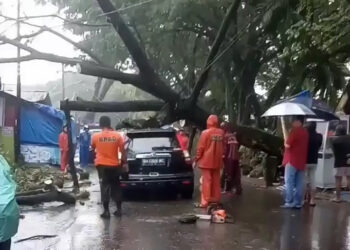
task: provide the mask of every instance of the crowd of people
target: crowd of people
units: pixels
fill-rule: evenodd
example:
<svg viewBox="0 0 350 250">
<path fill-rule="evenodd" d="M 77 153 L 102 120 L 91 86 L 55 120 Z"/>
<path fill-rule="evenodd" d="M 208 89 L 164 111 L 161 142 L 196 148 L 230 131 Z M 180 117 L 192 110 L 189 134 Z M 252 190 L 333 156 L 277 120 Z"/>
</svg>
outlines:
<svg viewBox="0 0 350 250">
<path fill-rule="evenodd" d="M 241 172 L 239 164 L 239 144 L 231 126 L 227 123 L 222 123 L 221 128 L 218 125 L 218 116 L 212 115 L 208 118 L 207 129 L 202 132 L 198 145 L 196 158 L 193 164 L 201 170 L 202 180 L 202 190 L 201 201 L 198 207 L 205 208 L 211 203 L 216 202 L 220 202 L 220 191 L 232 193 L 234 188 L 236 196 L 242 194 L 241 177 Z M 316 122 L 304 123 L 305 116 L 294 116 L 291 130 L 285 141 L 284 146 L 283 164 L 284 168 L 284 204 L 280 207 L 285 208 L 292 208 L 301 209 L 306 203 L 310 206 L 316 206 L 315 199 L 316 187 L 315 180 L 319 151 L 322 144 L 323 136 L 316 131 Z M 346 128 L 340 125 L 336 129 L 335 137 L 330 138 L 330 145 L 333 150 L 335 160 L 334 169 L 334 173 L 336 185 L 336 197 L 332 200 L 336 203 L 341 201 L 340 195 L 343 177 L 347 178 L 348 187 L 350 190 L 350 135 L 346 135 Z M 223 165 L 223 175 L 220 174 Z M 221 177 L 221 188 L 220 185 L 220 175 Z"/>
<path fill-rule="evenodd" d="M 219 127 L 219 118 L 215 115 L 211 115 L 207 121 L 207 129 L 202 132 L 198 144 L 193 166 L 199 168 L 201 173 L 201 200 L 197 207 L 204 208 L 211 203 L 218 203 L 221 199 L 221 194 L 242 195 L 242 190 L 239 145 L 234 128 L 227 122 L 222 122 Z M 316 132 L 316 122 L 309 122 L 304 125 L 304 116 L 294 116 L 292 123 L 292 127 L 288 136 L 285 140 L 283 162 L 285 187 L 283 208 L 301 208 L 307 203 L 311 206 L 315 206 L 315 195 L 316 191 L 315 178 L 319 151 L 323 140 L 322 135 Z M 127 167 L 126 157 L 121 157 L 125 151 L 125 137 L 111 128 L 110 119 L 104 116 L 100 121 L 101 132 L 96 134 L 91 138 L 88 127 L 84 125 L 84 131 L 79 135 L 81 165 L 88 166 L 89 151 L 92 147 L 96 154 L 95 165 L 101 179 L 101 194 L 104 210 L 102 217 L 109 217 L 109 197 L 112 196 L 117 203 L 117 215 L 121 215 L 121 194 L 119 181 L 121 174 L 121 166 Z M 336 135 L 331 141 L 331 145 L 334 150 L 335 162 L 336 195 L 334 202 L 340 202 L 341 176 L 346 176 L 350 186 L 350 162 L 347 157 L 350 156 L 350 136 L 346 136 L 346 130 L 340 126 L 336 130 Z M 60 136 L 61 160 L 61 171 L 66 171 L 68 164 L 68 142 L 67 129 L 65 126 Z M 184 130 L 180 129 L 177 134 L 177 139 L 182 150 L 187 150 L 189 145 L 189 139 Z"/>
</svg>

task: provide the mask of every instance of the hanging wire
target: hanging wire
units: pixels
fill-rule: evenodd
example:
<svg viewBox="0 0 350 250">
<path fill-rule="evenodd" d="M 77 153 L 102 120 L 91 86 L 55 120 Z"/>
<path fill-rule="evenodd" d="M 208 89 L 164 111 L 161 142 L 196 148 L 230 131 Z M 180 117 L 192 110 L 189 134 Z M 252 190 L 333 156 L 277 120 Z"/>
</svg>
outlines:
<svg viewBox="0 0 350 250">
<path fill-rule="evenodd" d="M 275 3 L 269 3 L 264 6 L 264 11 L 261 12 L 264 14 L 261 14 L 253 19 L 252 22 L 239 30 L 236 34 L 236 35 L 232 37 L 228 44 L 220 53 L 216 55 L 216 57 L 211 60 L 202 71 L 203 72 L 207 70 L 209 68 L 221 58 L 239 39 L 240 37 L 240 35 L 244 34 L 246 30 L 251 24 L 251 23 L 255 23 L 259 19 L 266 13 L 267 9 L 271 8 L 274 4 Z"/>
<path fill-rule="evenodd" d="M 151 2 L 154 0 L 149 0 L 141 2 L 131 5 L 130 5 L 126 7 L 117 9 L 109 12 L 103 13 L 97 16 L 97 17 L 101 17 L 104 16 L 118 12 L 124 11 L 132 8 L 137 7 Z"/>
</svg>

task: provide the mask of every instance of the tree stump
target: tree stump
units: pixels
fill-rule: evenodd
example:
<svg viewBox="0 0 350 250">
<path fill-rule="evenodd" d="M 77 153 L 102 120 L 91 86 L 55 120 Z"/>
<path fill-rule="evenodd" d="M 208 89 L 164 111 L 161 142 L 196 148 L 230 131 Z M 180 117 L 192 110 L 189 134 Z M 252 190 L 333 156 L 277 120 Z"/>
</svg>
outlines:
<svg viewBox="0 0 350 250">
<path fill-rule="evenodd" d="M 275 177 L 278 165 L 279 165 L 278 160 L 279 159 L 275 156 L 272 156 L 266 155 L 263 160 L 264 178 L 266 187 L 273 186 L 274 177 Z"/>
</svg>

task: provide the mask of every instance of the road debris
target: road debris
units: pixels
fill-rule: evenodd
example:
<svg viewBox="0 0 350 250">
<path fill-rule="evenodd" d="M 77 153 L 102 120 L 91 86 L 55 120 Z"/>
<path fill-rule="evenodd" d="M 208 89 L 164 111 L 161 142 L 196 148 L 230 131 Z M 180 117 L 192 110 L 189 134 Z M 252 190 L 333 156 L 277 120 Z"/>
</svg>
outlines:
<svg viewBox="0 0 350 250">
<path fill-rule="evenodd" d="M 41 166 L 23 165 L 23 166 L 15 168 L 15 178 L 17 185 L 17 192 L 21 192 L 40 189 L 44 188 L 46 180 L 52 180 L 54 185 L 58 186 L 58 187 L 62 188 L 64 183 L 64 177 L 62 172 L 57 168 L 45 165 Z"/>
<path fill-rule="evenodd" d="M 33 236 L 25 238 L 15 241 L 15 243 L 18 243 L 30 240 L 39 240 L 47 238 L 54 238 L 58 236 L 56 235 L 37 235 Z"/>
</svg>

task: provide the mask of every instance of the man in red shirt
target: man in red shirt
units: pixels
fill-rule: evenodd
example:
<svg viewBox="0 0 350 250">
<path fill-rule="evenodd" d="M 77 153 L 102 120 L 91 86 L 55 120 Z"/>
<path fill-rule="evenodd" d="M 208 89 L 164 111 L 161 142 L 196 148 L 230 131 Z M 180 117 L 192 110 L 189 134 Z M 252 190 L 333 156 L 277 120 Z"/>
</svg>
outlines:
<svg viewBox="0 0 350 250">
<path fill-rule="evenodd" d="M 304 177 L 308 151 L 308 147 L 309 135 L 307 130 L 303 127 L 304 117 L 302 116 L 297 116 L 293 118 L 292 129 L 288 138 L 285 142 L 285 149 L 283 163 L 285 167 L 285 202 L 282 208 L 301 208 L 303 205 Z"/>
</svg>

